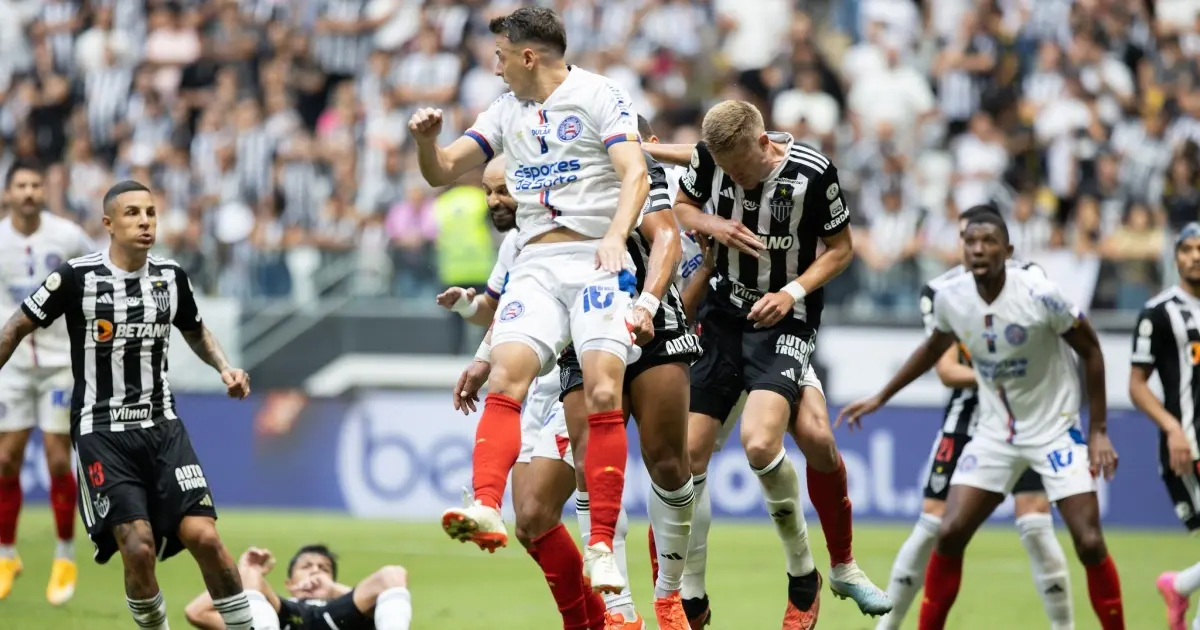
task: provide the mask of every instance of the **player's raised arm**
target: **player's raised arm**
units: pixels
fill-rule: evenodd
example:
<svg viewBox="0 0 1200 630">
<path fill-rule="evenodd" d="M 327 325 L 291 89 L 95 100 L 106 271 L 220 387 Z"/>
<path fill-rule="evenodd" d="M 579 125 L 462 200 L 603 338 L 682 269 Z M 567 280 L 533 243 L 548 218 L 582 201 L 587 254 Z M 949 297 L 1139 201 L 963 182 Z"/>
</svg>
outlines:
<svg viewBox="0 0 1200 630">
<path fill-rule="evenodd" d="M 647 143 L 644 148 L 651 156 L 661 163 L 677 166 L 688 166 L 690 160 L 696 145 L 692 144 L 675 144 Z"/>
<path fill-rule="evenodd" d="M 650 176 L 650 191 L 646 210 L 642 215 L 639 232 L 651 244 L 647 269 L 643 290 L 634 306 L 634 332 L 639 343 L 644 343 L 653 337 L 653 320 L 660 307 L 661 303 L 677 272 L 682 256 L 679 226 L 672 212 L 672 204 L 669 196 L 665 171 L 661 165 L 646 158 Z"/>
<path fill-rule="evenodd" d="M 179 305 L 174 319 L 172 323 L 180 332 L 196 356 L 219 372 L 231 398 L 245 399 L 250 393 L 249 375 L 243 370 L 231 366 L 218 340 L 204 324 L 198 310 L 190 280 L 182 269 L 177 268 L 176 273 L 180 276 L 177 282 L 179 294 Z"/>
<path fill-rule="evenodd" d="M 443 113 L 441 109 L 429 108 L 418 109 L 410 119 L 408 127 L 416 145 L 420 172 L 429 185 L 439 187 L 449 185 L 470 170 L 483 164 L 501 150 L 499 127 L 494 121 L 498 101 L 481 114 L 475 124 L 460 137 L 446 147 L 438 147 L 437 140 L 443 126 Z"/>
</svg>

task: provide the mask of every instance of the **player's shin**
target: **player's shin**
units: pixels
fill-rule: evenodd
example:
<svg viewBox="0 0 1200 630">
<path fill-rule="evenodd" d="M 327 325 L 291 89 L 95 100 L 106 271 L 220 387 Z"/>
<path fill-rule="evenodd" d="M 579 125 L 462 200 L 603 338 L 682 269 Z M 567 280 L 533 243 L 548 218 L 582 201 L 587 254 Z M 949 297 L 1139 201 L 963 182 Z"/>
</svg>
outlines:
<svg viewBox="0 0 1200 630">
<path fill-rule="evenodd" d="M 684 570 L 681 583 L 683 600 L 703 598 L 706 594 L 705 579 L 707 556 L 707 539 L 711 525 L 712 515 L 711 498 L 708 491 L 707 473 L 702 473 L 694 476 L 693 481 L 694 491 L 696 496 Z"/>
<path fill-rule="evenodd" d="M 279 616 L 266 597 L 260 592 L 251 590 L 247 590 L 245 593 L 249 606 L 254 630 L 280 630 Z"/>
<path fill-rule="evenodd" d="M 520 420 L 522 405 L 520 401 L 504 394 L 492 393 L 487 396 L 483 414 L 477 426 L 473 456 L 473 481 L 475 498 L 485 506 L 499 510 L 509 473 L 519 456 L 521 435 Z"/>
<path fill-rule="evenodd" d="M 680 589 L 691 529 L 694 507 L 694 486 L 691 477 L 677 490 L 665 490 L 652 482 L 648 506 L 649 519 L 653 528 L 659 569 L 655 589 L 655 598 L 663 598 Z"/>
<path fill-rule="evenodd" d="M 374 617 L 376 630 L 409 630 L 413 615 L 413 610 L 410 591 L 405 587 L 397 586 L 388 589 L 379 594 L 376 600 Z"/>
<path fill-rule="evenodd" d="M 821 472 L 808 465 L 806 473 L 809 496 L 821 524 L 830 558 L 830 566 L 849 565 L 853 562 L 852 549 L 853 530 L 851 502 L 848 495 L 847 476 L 844 462 L 839 454 L 837 458 L 837 467 L 829 472 Z"/>
<path fill-rule="evenodd" d="M 0 476 L 0 559 L 13 557 L 15 553 L 14 547 L 16 538 L 18 519 L 22 504 L 22 492 L 19 474 L 10 476 Z"/>
<path fill-rule="evenodd" d="M 585 589 L 583 571 L 583 560 L 569 533 L 563 524 L 558 525 L 532 540 L 528 550 L 543 572 L 559 610 L 566 630 L 583 630 L 590 627 L 589 608 L 586 601 L 587 597 L 597 597 Z"/>
<path fill-rule="evenodd" d="M 220 614 L 228 630 L 256 630 L 254 625 L 250 605 L 245 592 L 240 592 L 233 595 L 219 598 L 213 597 L 213 605 Z"/>
<path fill-rule="evenodd" d="M 922 603 L 918 625 L 918 630 L 944 630 L 947 618 L 956 598 L 961 584 L 963 559 L 962 555 L 952 556 L 941 555 L 936 550 L 932 553 L 926 572 L 924 585 L 925 595 Z"/>
<path fill-rule="evenodd" d="M 1034 512 L 1017 518 L 1016 523 L 1022 543 L 1029 557 L 1035 584 L 1053 630 L 1065 630 L 1073 627 L 1073 610 L 1068 566 L 1065 554 L 1055 535 L 1052 517 L 1047 513 Z"/>
<path fill-rule="evenodd" d="M 766 467 L 754 470 L 761 484 L 766 506 L 786 553 L 788 575 L 795 577 L 804 576 L 814 572 L 815 564 L 809 547 L 807 527 L 800 502 L 799 476 L 785 450 L 781 450 L 774 460 Z"/>
<path fill-rule="evenodd" d="M 1085 565 L 1087 577 L 1090 602 L 1103 630 L 1125 630 L 1120 580 L 1116 566 L 1109 555 L 1105 554 L 1102 560 L 1096 563 Z"/>
<path fill-rule="evenodd" d="M 163 593 L 159 592 L 149 598 L 141 599 L 127 598 L 127 605 L 138 627 L 147 630 L 169 630 L 166 605 Z"/>
<path fill-rule="evenodd" d="M 604 545 L 611 551 L 623 496 L 627 450 L 626 434 L 623 413 L 619 408 L 610 411 L 588 414 L 589 433 L 585 464 L 585 474 L 590 495 L 592 524 L 589 546 Z"/>
<path fill-rule="evenodd" d="M 941 523 L 941 517 L 932 514 L 922 513 L 915 527 L 898 552 L 893 565 L 888 588 L 888 593 L 893 603 L 893 610 L 880 620 L 876 630 L 896 630 L 900 627 L 924 581 L 926 568 L 935 543 L 938 529 Z"/>
<path fill-rule="evenodd" d="M 56 550 L 55 557 L 59 559 L 74 560 L 74 531 L 76 503 L 75 499 L 78 489 L 74 475 L 68 469 L 65 473 L 51 477 L 50 490 L 50 502 L 55 521 L 58 544 Z"/>
</svg>

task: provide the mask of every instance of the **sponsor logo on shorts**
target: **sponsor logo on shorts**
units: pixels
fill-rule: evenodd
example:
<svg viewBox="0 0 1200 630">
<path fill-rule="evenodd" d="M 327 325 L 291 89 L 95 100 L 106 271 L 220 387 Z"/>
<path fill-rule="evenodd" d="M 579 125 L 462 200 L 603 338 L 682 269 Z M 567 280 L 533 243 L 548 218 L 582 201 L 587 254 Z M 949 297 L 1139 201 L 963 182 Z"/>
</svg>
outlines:
<svg viewBox="0 0 1200 630">
<path fill-rule="evenodd" d="M 1004 333 L 1006 341 L 1013 346 L 1018 346 L 1024 344 L 1028 338 L 1027 330 L 1023 326 L 1013 323 L 1015 324 L 1009 324 L 1005 329 Z"/>
<path fill-rule="evenodd" d="M 612 307 L 614 296 L 614 292 L 611 288 L 604 286 L 592 285 L 584 289 L 582 293 L 583 303 L 583 309 L 585 313 L 595 310 L 604 310 Z"/>
<path fill-rule="evenodd" d="M 199 465 L 186 465 L 175 468 L 175 476 L 181 490 L 186 491 L 197 489 L 207 488 L 208 484 L 201 468 Z"/>
<path fill-rule="evenodd" d="M 106 518 L 111 506 L 110 499 L 106 496 L 98 494 L 93 501 L 93 505 L 96 513 L 100 518 Z"/>
<path fill-rule="evenodd" d="M 790 357 L 803 364 L 807 361 L 811 355 L 813 348 L 813 343 L 794 335 L 788 334 L 783 334 L 778 337 L 776 341 L 775 354 Z"/>
<path fill-rule="evenodd" d="M 212 499 L 210 494 L 206 494 L 199 503 L 200 506 L 209 507 L 211 508 L 214 507 Z"/>
<path fill-rule="evenodd" d="M 934 494 L 939 494 L 946 488 L 948 481 L 948 476 L 943 473 L 935 473 L 930 476 L 929 482 L 930 488 Z"/>
<path fill-rule="evenodd" d="M 762 296 L 762 294 L 755 290 L 751 289 L 739 284 L 732 284 L 732 297 L 743 301 L 749 303 L 757 302 Z"/>
<path fill-rule="evenodd" d="M 501 311 L 499 319 L 505 322 L 514 320 L 522 316 L 525 311 L 523 304 L 518 301 L 514 301 L 507 304 Z"/>
<path fill-rule="evenodd" d="M 958 466 L 958 470 L 965 472 L 969 472 L 973 470 L 977 467 L 977 460 L 974 455 L 968 454 L 960 459 Z"/>
<path fill-rule="evenodd" d="M 701 349 L 698 337 L 691 334 L 686 334 L 675 339 L 668 340 L 664 345 L 666 354 L 670 356 L 685 354 L 701 353 Z"/>
<path fill-rule="evenodd" d="M 1053 471 L 1058 472 L 1070 467 L 1073 463 L 1073 448 L 1066 448 L 1053 451 L 1047 455 L 1047 460 Z"/>
<path fill-rule="evenodd" d="M 151 403 L 144 403 L 142 404 L 128 405 L 115 408 L 110 410 L 110 417 L 113 422 L 138 422 L 150 420 L 152 416 Z"/>
<path fill-rule="evenodd" d="M 559 125 L 557 131 L 557 136 L 560 141 L 567 142 L 574 140 L 582 133 L 582 122 L 579 117 L 572 115 L 568 115 Z"/>
</svg>

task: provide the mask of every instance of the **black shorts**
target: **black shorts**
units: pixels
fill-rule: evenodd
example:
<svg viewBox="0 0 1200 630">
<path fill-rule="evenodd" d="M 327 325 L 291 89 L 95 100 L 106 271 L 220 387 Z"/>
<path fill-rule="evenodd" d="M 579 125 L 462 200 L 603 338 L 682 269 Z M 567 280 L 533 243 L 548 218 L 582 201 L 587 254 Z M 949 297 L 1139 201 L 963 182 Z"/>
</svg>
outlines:
<svg viewBox="0 0 1200 630">
<path fill-rule="evenodd" d="M 1190 533 L 1200 530 L 1200 498 L 1196 495 L 1200 494 L 1200 462 L 1193 462 L 1193 470 L 1184 477 L 1177 476 L 1171 471 L 1168 458 L 1160 464 L 1162 478 L 1177 516 Z"/>
<path fill-rule="evenodd" d="M 720 308 L 708 308 L 699 319 L 702 356 L 692 365 L 690 411 L 710 416 L 724 423 L 744 391 L 766 390 L 778 393 L 788 401 L 794 411 L 800 397 L 801 385 L 815 347 L 816 332 L 802 322 L 789 317 L 767 329 L 754 329 L 754 323 Z"/>
<path fill-rule="evenodd" d="M 353 602 L 353 592 L 328 601 L 318 600 L 299 601 L 287 599 L 280 599 L 279 621 L 281 630 L 375 630 L 374 616 L 361 612 Z"/>
<path fill-rule="evenodd" d="M 174 556 L 185 548 L 177 536 L 178 526 L 184 516 L 217 517 L 211 493 L 199 462 L 182 421 L 161 419 L 155 426 L 118 432 L 102 431 L 81 435 L 73 434 L 74 445 L 78 453 L 80 490 L 79 509 L 88 534 L 96 548 L 94 559 L 99 564 L 105 563 L 119 550 L 112 531 L 115 526 L 139 520 L 149 521 L 152 529 L 160 561 Z"/>
<path fill-rule="evenodd" d="M 642 354 L 640 359 L 626 368 L 623 387 L 628 391 L 630 384 L 642 374 L 655 367 L 668 364 L 681 363 L 689 365 L 696 361 L 701 355 L 700 339 L 694 334 L 676 331 L 656 331 L 653 339 L 642 347 Z M 561 385 L 560 401 L 569 393 L 583 386 L 583 375 L 573 345 L 568 345 L 558 359 Z"/>
<path fill-rule="evenodd" d="M 949 482 L 956 468 L 963 449 L 971 439 L 969 435 L 953 433 L 943 433 L 935 445 L 930 469 L 924 491 L 924 498 L 944 501 L 948 498 Z M 1032 468 L 1027 468 L 1014 485 L 1012 492 L 1013 495 L 1044 491 L 1042 479 Z"/>
</svg>

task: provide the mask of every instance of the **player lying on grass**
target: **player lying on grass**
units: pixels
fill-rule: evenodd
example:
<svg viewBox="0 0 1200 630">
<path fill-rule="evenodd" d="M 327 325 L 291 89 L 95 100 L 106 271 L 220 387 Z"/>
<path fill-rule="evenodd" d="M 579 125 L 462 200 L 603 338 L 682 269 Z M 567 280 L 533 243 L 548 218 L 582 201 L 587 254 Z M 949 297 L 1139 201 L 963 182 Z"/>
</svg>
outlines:
<svg viewBox="0 0 1200 630">
<path fill-rule="evenodd" d="M 401 566 L 384 566 L 351 587 L 337 582 L 337 557 L 326 545 L 314 544 L 301 547 L 288 563 L 285 587 L 291 596 L 285 600 L 277 595 L 266 578 L 275 566 L 275 558 L 269 550 L 251 547 L 239 558 L 238 569 L 251 606 L 254 630 L 408 630 L 412 619 L 411 595 L 407 589 L 407 571 Z M 196 597 L 185 609 L 185 616 L 191 625 L 202 630 L 225 630 L 225 625 L 209 594 L 205 592 Z"/>
</svg>

